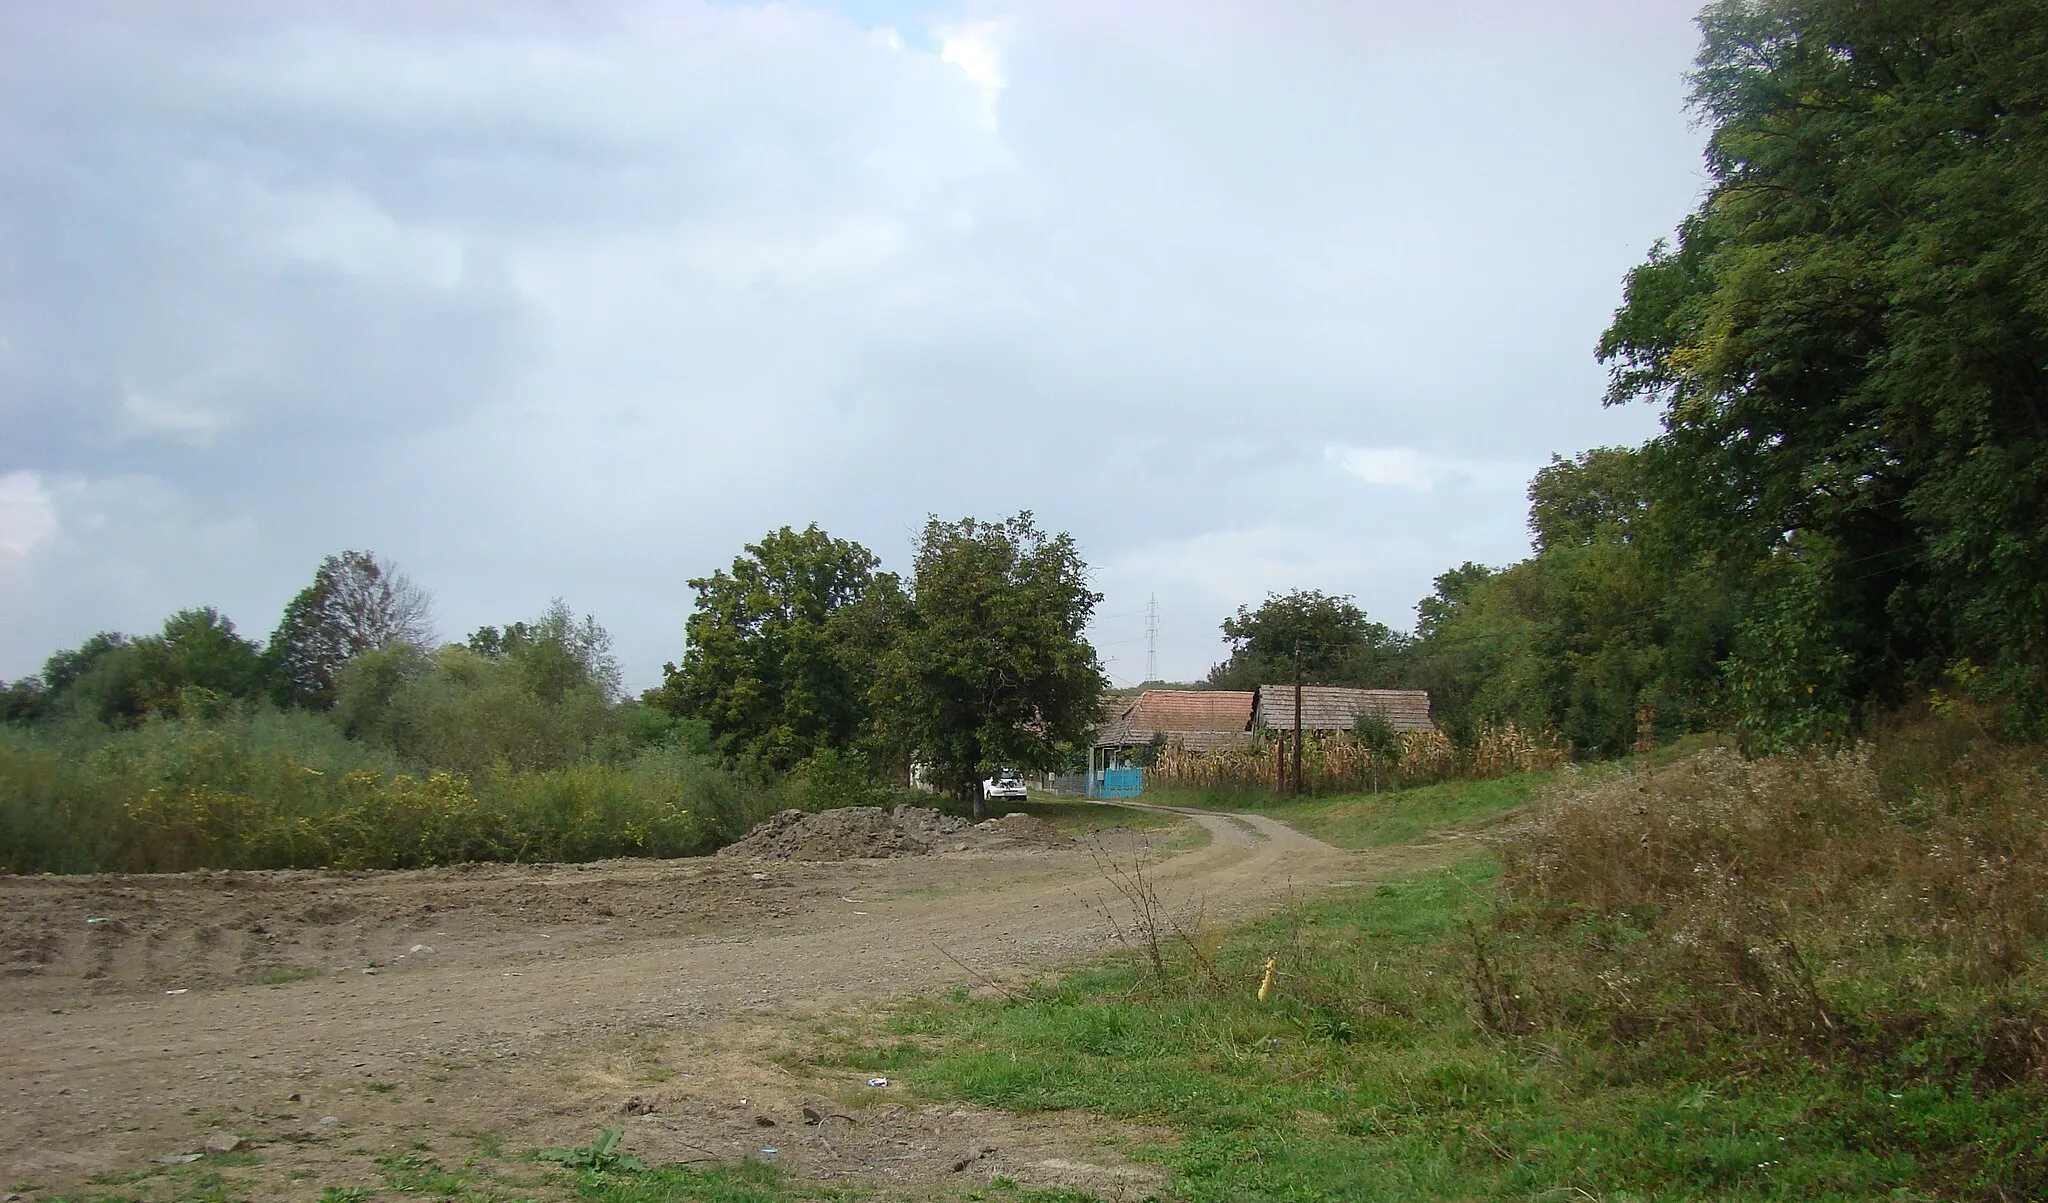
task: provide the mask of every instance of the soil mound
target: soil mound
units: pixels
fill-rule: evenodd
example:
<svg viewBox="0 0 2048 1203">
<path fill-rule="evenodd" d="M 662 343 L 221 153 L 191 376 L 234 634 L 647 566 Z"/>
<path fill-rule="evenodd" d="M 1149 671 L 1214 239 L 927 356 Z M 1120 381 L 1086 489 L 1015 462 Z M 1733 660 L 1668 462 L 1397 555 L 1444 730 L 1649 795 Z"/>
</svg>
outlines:
<svg viewBox="0 0 2048 1203">
<path fill-rule="evenodd" d="M 850 807 L 811 813 L 793 809 L 781 811 L 760 824 L 741 839 L 721 850 L 718 855 L 778 860 L 818 861 L 913 856 L 978 847 L 1018 846 L 1059 847 L 1074 844 L 1049 823 L 1018 812 L 977 824 L 929 808 L 901 806 L 892 808 Z"/>
</svg>

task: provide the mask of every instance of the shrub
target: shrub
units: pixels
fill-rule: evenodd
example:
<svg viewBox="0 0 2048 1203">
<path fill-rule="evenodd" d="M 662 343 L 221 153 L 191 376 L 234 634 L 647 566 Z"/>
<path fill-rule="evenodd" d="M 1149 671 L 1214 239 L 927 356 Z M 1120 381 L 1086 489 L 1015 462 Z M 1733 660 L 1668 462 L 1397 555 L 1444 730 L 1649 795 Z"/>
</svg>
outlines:
<svg viewBox="0 0 2048 1203">
<path fill-rule="evenodd" d="M 1511 970 L 1522 978 L 1530 1026 L 1584 1024 L 1659 1056 L 1681 1048 L 1745 1062 L 1799 1048 L 1868 1065 L 1883 1080 L 2048 1079 L 2048 976 L 2041 971 L 2048 921 L 2048 793 L 2035 750 L 2008 748 L 1950 733 L 1902 735 L 1896 753 L 1868 745 L 1747 760 L 1721 748 L 1657 770 L 1614 776 L 1561 790 L 1503 850 L 1505 907 L 1493 934 L 1543 952 Z"/>
<path fill-rule="evenodd" d="M 88 723 L 40 730 L 0 725 L 0 868 L 10 872 L 175 871 L 198 868 L 405 868 L 474 860 L 582 860 L 613 856 L 682 856 L 710 851 L 788 803 L 784 789 L 722 772 L 683 748 L 658 745 L 615 764 L 589 763 L 522 772 L 501 763 L 474 774 L 406 768 L 391 752 L 345 738 L 327 719 L 301 712 L 256 712 L 205 724 L 187 719 L 153 720 L 134 730 L 114 730 Z"/>
</svg>

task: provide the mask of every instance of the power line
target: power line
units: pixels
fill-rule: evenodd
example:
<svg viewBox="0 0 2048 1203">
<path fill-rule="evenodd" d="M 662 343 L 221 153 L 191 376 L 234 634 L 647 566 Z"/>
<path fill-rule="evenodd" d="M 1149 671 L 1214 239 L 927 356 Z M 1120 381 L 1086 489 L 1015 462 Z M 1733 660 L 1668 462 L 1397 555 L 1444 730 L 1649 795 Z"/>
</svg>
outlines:
<svg viewBox="0 0 2048 1203">
<path fill-rule="evenodd" d="M 1157 658 L 1157 640 L 1159 620 L 1159 611 L 1155 593 L 1148 596 L 1146 638 L 1148 643 L 1145 681 L 1158 681 Z"/>
</svg>

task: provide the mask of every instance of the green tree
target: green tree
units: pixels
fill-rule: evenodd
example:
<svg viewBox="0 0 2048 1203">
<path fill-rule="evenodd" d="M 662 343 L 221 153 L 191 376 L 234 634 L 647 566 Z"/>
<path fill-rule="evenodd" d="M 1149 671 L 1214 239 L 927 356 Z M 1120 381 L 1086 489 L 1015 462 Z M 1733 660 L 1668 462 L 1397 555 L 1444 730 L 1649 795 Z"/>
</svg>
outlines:
<svg viewBox="0 0 2048 1203">
<path fill-rule="evenodd" d="M 1312 683 L 1378 687 L 1399 685 L 1406 669 L 1408 637 L 1368 618 L 1349 596 L 1333 596 L 1314 590 L 1296 590 L 1270 596 L 1256 610 L 1243 606 L 1222 624 L 1223 634 L 1233 647 L 1228 659 L 1212 668 L 1207 681 L 1214 688 L 1254 689 L 1259 685 L 1293 680 L 1295 654 L 1299 651 L 1305 678 Z"/>
<path fill-rule="evenodd" d="M 633 749 L 639 704 L 619 702 L 619 669 L 610 652 L 610 635 L 590 617 L 580 619 L 558 598 L 535 620 L 480 630 L 466 645 L 450 644 L 430 653 L 402 640 L 355 655 L 337 671 L 337 697 L 330 716 L 352 737 L 384 745 L 408 762 L 424 767 L 476 773 L 554 769 L 569 764 L 617 759 Z"/>
<path fill-rule="evenodd" d="M 617 702 L 622 692 L 622 672 L 612 651 L 612 638 L 589 614 L 578 620 L 564 601 L 556 597 L 534 622 L 514 622 L 503 628 L 485 626 L 469 636 L 467 649 L 492 659 L 509 660 L 519 665 L 535 695 L 557 701 L 572 689 L 594 687 L 607 702 Z"/>
<path fill-rule="evenodd" d="M 877 572 L 879 560 L 859 543 L 833 538 L 813 523 L 800 532 L 785 526 L 749 546 L 726 569 L 689 582 L 698 596 L 686 626 L 688 642 L 681 664 L 666 664 L 662 703 L 674 713 L 704 720 L 721 755 L 729 762 L 784 773 L 824 749 L 853 749 L 872 728 L 867 692 L 875 656 L 890 640 L 901 591 L 894 575 Z"/>
<path fill-rule="evenodd" d="M 1611 372 L 1608 403 L 1648 400 L 1665 411 L 1651 491 L 1724 579 L 1748 575 L 1741 620 L 1747 633 L 1726 662 L 1746 720 L 1789 732 L 1827 729 L 1843 720 L 1847 698 L 1885 700 L 1936 678 L 1945 662 L 1972 657 L 2038 709 L 2048 692 L 2048 425 L 2048 139 L 2048 14 L 2038 0 L 1723 0 L 1704 11 L 1693 104 L 1710 125 L 1710 190 L 1696 213 L 1628 277 L 1624 302 L 1599 346 Z M 1781 680 L 1790 639 L 1814 679 Z"/>
<path fill-rule="evenodd" d="M 1084 630 L 1101 596 L 1088 589 L 1085 566 L 1070 535 L 1046 536 L 1026 511 L 1000 522 L 928 520 L 919 543 L 909 601 L 901 632 L 882 660 L 874 693 L 890 727 L 926 767 L 934 783 L 970 801 L 977 819 L 984 815 L 983 778 L 999 766 L 1034 769 L 1055 765 L 1064 746 L 1092 729 L 1106 681 Z"/>
<path fill-rule="evenodd" d="M 211 607 L 182 610 L 167 619 L 160 633 L 135 640 L 131 648 L 136 674 L 136 701 L 138 710 L 167 716 L 191 712 L 192 717 L 206 717 L 226 701 L 253 701 L 262 694 L 265 676 L 260 647 L 236 633 L 233 623 Z"/>
<path fill-rule="evenodd" d="M 1498 572 L 1471 563 L 1438 577 L 1434 594 L 1420 603 L 1411 681 L 1430 691 L 1437 720 L 1460 738 L 1469 738 L 1481 721 L 1510 719 L 1527 729 L 1554 729 L 1584 752 L 1620 753 L 1645 734 L 1663 738 L 1714 723 L 1726 698 L 1723 661 L 1730 651 L 1737 614 L 1718 559 L 1697 554 L 1647 489 L 1653 474 L 1646 451 L 1601 447 L 1571 459 L 1555 458 L 1529 484 L 1529 526 L 1537 553 Z"/>
<path fill-rule="evenodd" d="M 323 710 L 334 704 L 337 672 L 350 659 L 366 651 L 402 642 L 424 650 L 434 642 L 431 598 L 393 565 L 380 562 L 369 552 L 348 551 L 324 559 L 311 582 L 288 605 L 266 652 L 269 668 L 281 701 Z"/>
</svg>

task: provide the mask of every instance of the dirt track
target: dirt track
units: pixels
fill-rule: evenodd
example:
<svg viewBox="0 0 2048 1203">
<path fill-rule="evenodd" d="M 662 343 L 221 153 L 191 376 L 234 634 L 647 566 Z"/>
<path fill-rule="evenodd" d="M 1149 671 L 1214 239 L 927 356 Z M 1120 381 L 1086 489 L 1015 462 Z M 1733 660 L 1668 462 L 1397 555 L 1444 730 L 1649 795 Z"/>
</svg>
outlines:
<svg viewBox="0 0 2048 1203">
<path fill-rule="evenodd" d="M 1116 1196 L 1123 1188 L 1103 1133 L 914 1105 L 855 1079 L 822 1083 L 777 1067 L 771 1056 L 822 1014 L 1050 969 L 1113 944 L 1109 913 L 1130 914 L 1102 875 L 1099 849 L 989 852 L 815 864 L 717 859 L 566 866 L 495 866 L 407 873 L 274 873 L 0 880 L 0 1185 L 36 1199 L 102 1175 L 149 1169 L 159 1157 L 197 1152 L 210 1132 L 234 1132 L 262 1149 L 249 1189 L 303 1200 L 369 1175 L 374 1154 L 409 1147 L 460 1160 L 459 1133 L 486 1147 L 584 1143 L 601 1126 L 628 1126 L 628 1146 L 647 1160 L 734 1159 L 768 1146 L 798 1176 L 870 1181 L 910 1198 L 942 1194 L 949 1165 L 971 1155 L 975 1174 L 1062 1182 Z M 1201 815 L 1209 844 L 1157 861 L 1148 869 L 1165 903 L 1223 919 L 1272 908 L 1287 894 L 1416 868 L 1443 853 L 1348 854 L 1259 816 Z M 805 1129 L 797 1105 L 815 1097 L 853 1118 Z M 1128 832 L 1103 847 L 1127 861 L 1143 844 Z M 651 1114 L 622 1116 L 628 1094 Z"/>
</svg>

